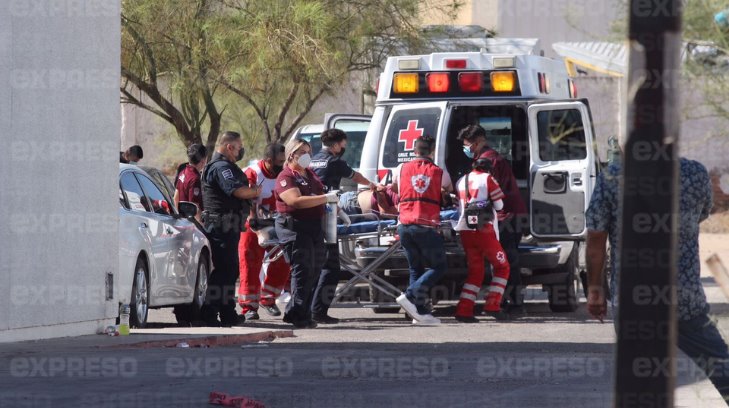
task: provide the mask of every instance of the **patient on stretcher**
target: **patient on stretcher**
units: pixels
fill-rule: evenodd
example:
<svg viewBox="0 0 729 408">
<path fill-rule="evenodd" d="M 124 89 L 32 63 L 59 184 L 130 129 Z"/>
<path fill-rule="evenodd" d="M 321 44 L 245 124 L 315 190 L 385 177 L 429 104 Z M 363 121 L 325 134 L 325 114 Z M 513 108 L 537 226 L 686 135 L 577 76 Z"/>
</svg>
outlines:
<svg viewBox="0 0 729 408">
<path fill-rule="evenodd" d="M 383 218 L 393 219 L 399 214 L 397 207 L 399 200 L 398 194 L 393 191 L 390 186 L 384 186 L 374 191 L 370 190 L 354 191 L 344 193 L 340 196 L 339 207 L 348 215 L 366 215 L 363 217 L 356 217 L 360 220 Z M 372 217 L 365 217 L 370 214 Z"/>
</svg>

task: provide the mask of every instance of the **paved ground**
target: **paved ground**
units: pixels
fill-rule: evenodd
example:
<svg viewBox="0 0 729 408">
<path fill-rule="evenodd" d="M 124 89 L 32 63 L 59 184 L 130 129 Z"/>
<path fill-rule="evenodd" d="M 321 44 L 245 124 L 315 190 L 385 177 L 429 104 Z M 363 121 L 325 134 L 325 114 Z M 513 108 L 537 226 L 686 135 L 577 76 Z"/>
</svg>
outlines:
<svg viewBox="0 0 729 408">
<path fill-rule="evenodd" d="M 445 319 L 441 327 L 413 327 L 399 314 L 374 315 L 371 311 L 357 308 L 334 309 L 332 314 L 343 319 L 342 324 L 311 330 L 295 330 L 292 335 L 289 326 L 262 313 L 263 319 L 238 329 L 173 329 L 170 311 L 154 311 L 151 317 L 154 327 L 126 338 L 97 336 L 0 345 L 0 407 L 206 407 L 209 391 L 221 391 L 255 398 L 269 407 L 396 407 L 424 406 L 611 407 L 614 329 L 609 321 L 604 324 L 588 319 L 583 306 L 577 313 L 556 315 L 549 312 L 546 302 L 539 290 L 529 290 L 528 316 L 512 322 L 498 322 L 484 318 L 478 325 L 459 324 L 452 319 L 453 306 L 440 306 L 437 310 Z M 690 407 L 724 406 L 715 388 L 690 364 L 679 363 L 680 368 L 675 406 Z M 725 337 L 729 332 L 729 303 L 710 277 L 705 276 L 706 291 Z M 702 242 L 702 257 L 726 246 L 725 241 L 712 236 Z M 214 344 L 209 336 L 225 334 L 229 344 Z M 184 340 L 189 347 L 166 347 Z M 727 263 L 729 255 L 721 255 Z"/>
</svg>

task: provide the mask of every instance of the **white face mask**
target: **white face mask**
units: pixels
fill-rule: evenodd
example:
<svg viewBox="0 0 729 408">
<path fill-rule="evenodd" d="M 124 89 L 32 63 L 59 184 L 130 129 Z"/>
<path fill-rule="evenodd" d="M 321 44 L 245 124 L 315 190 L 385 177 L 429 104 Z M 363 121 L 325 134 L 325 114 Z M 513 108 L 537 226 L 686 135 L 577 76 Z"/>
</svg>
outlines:
<svg viewBox="0 0 729 408">
<path fill-rule="evenodd" d="M 297 161 L 298 165 L 302 167 L 303 168 L 307 168 L 311 162 L 311 158 L 310 154 L 307 153 L 300 156 Z"/>
</svg>

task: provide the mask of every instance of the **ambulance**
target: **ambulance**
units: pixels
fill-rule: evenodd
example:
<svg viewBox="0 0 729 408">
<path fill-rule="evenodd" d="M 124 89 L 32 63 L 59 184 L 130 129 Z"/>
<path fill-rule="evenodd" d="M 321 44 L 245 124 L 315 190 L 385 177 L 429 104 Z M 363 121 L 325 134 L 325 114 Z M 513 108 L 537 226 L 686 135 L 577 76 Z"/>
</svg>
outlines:
<svg viewBox="0 0 729 408">
<path fill-rule="evenodd" d="M 378 84 L 375 108 L 371 118 L 348 115 L 330 115 L 324 124 L 326 128 L 338 126 L 338 122 L 369 121 L 359 164 L 359 171 L 369 179 L 390 184 L 395 167 L 414 158 L 414 142 L 421 135 L 436 137 L 435 163 L 457 180 L 469 170 L 471 161 L 463 152 L 462 143 L 457 140 L 458 131 L 470 124 L 479 124 L 487 130 L 489 145 L 510 162 L 528 210 L 528 217 L 523 226 L 525 233 L 519 249 L 523 284 L 546 290 L 551 310 L 555 312 L 571 312 L 577 309 L 579 284 L 584 280 L 586 223 L 585 212 L 600 168 L 588 100 L 577 98 L 575 85 L 568 75 L 564 62 L 536 55 L 490 54 L 482 52 L 459 52 L 389 57 Z M 454 233 L 443 230 L 447 239 L 448 273 L 433 294 L 436 300 L 457 299 L 467 271 L 464 253 Z M 400 252 L 389 258 L 376 273 L 396 286 L 407 287 L 408 267 L 404 254 Z M 386 245 L 371 245 L 371 241 L 359 243 L 354 251 L 360 265 L 365 265 L 388 249 Z M 374 287 L 370 289 L 372 300 L 385 303 L 393 301 Z M 374 312 L 390 312 L 392 307 L 376 307 Z M 524 292 L 540 294 L 538 290 Z"/>
</svg>

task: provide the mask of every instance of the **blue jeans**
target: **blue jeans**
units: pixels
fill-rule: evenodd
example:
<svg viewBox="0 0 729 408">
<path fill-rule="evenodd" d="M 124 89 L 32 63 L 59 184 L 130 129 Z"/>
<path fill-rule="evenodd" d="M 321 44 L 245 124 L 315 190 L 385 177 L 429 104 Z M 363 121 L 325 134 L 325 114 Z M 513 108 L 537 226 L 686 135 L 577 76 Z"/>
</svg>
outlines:
<svg viewBox="0 0 729 408">
<path fill-rule="evenodd" d="M 718 330 L 707 314 L 703 314 L 697 317 L 687 321 L 678 320 L 678 347 L 703 370 L 725 400 L 729 401 L 729 351 L 726 344 Z"/>
<path fill-rule="evenodd" d="M 431 289 L 445 274 L 447 267 L 443 238 L 435 229 L 417 225 L 399 225 L 398 232 L 409 265 L 410 277 L 410 283 L 405 293 L 409 300 L 415 304 L 419 313 L 424 314 L 430 313 L 426 306 Z"/>
</svg>

